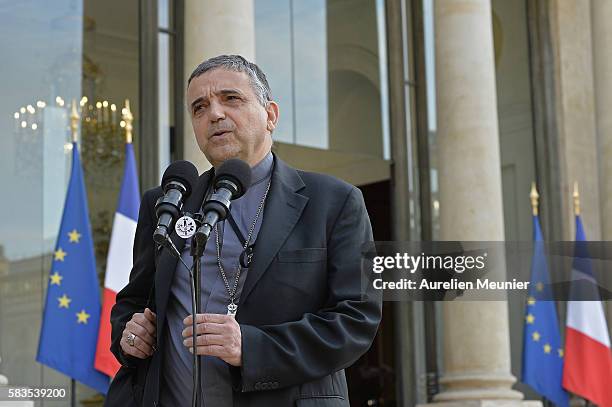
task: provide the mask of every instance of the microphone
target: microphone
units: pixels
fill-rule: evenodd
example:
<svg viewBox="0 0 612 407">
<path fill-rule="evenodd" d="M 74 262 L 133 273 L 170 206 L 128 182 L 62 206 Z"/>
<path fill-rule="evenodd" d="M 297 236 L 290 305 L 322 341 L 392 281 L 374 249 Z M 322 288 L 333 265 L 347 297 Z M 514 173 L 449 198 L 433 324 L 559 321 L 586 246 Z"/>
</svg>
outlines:
<svg viewBox="0 0 612 407">
<path fill-rule="evenodd" d="M 183 201 L 189 196 L 192 190 L 192 186 L 196 184 L 198 177 L 198 173 L 196 167 L 189 161 L 180 160 L 173 163 L 165 170 L 162 180 L 162 187 L 165 194 L 158 199 L 155 205 L 156 216 L 158 217 L 157 227 L 153 235 L 154 242 L 165 246 L 168 235 L 168 231 L 172 223 L 178 216 L 183 205 Z"/>
<path fill-rule="evenodd" d="M 225 219 L 230 207 L 230 201 L 238 198 L 244 195 L 251 183 L 251 168 L 247 163 L 239 159 L 231 159 L 224 162 L 217 171 L 214 181 L 214 185 L 215 191 L 208 200 L 204 202 L 202 209 L 203 213 L 203 219 L 202 224 L 196 232 L 194 238 L 198 247 L 203 248 L 204 244 L 208 239 L 212 230 L 217 222 Z"/>
</svg>

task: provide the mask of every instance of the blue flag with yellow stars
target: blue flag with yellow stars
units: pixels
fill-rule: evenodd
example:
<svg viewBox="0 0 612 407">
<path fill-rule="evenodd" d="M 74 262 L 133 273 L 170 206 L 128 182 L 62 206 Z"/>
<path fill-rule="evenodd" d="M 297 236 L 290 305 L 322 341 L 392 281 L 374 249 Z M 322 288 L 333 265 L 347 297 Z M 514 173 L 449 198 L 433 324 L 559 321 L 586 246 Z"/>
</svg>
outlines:
<svg viewBox="0 0 612 407">
<path fill-rule="evenodd" d="M 562 387 L 563 355 L 555 302 L 551 300 L 550 283 L 542 233 L 539 222 L 538 216 L 533 216 L 534 238 L 534 251 L 532 261 L 531 279 L 529 286 L 525 317 L 523 346 L 522 381 L 530 386 L 537 392 L 558 406 L 565 407 L 569 405 L 568 395 Z"/>
<path fill-rule="evenodd" d="M 50 272 L 37 356 L 37 361 L 105 394 L 109 385 L 109 377 L 94 369 L 94 360 L 101 309 L 100 292 L 96 270 L 92 236 L 88 214 L 87 199 L 77 145 L 73 142 L 71 174 L 64 207 L 61 224 Z"/>
</svg>

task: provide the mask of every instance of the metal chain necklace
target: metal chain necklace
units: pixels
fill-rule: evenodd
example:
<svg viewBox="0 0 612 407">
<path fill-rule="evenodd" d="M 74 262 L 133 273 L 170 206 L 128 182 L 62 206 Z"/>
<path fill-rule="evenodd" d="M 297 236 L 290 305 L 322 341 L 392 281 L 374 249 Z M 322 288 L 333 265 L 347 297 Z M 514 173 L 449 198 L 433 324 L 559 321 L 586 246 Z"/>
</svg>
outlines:
<svg viewBox="0 0 612 407">
<path fill-rule="evenodd" d="M 239 260 L 234 282 L 231 288 L 226 274 L 221 261 L 221 248 L 219 239 L 218 222 L 215 226 L 215 236 L 217 260 L 217 264 L 228 294 L 229 299 L 229 303 L 227 307 L 228 310 L 227 314 L 235 317 L 238 307 L 235 302 L 235 297 L 237 289 L 242 268 L 241 262 Z M 249 229 L 248 235 L 242 248 L 244 253 L 249 246 L 252 237 L 258 220 L 263 209 L 271 184 L 271 177 L 261 200 L 254 219 Z M 251 252 L 248 256 L 247 264 L 249 264 L 253 254 Z"/>
</svg>

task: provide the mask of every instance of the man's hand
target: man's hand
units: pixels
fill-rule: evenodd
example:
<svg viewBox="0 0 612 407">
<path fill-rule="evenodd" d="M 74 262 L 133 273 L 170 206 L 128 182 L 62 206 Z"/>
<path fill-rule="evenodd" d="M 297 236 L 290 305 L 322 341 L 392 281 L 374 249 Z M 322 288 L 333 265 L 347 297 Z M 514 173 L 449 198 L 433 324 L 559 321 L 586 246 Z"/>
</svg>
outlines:
<svg viewBox="0 0 612 407">
<path fill-rule="evenodd" d="M 135 313 L 125 326 L 120 343 L 122 349 L 125 354 L 133 356 L 142 359 L 152 356 L 155 349 L 156 337 L 156 314 L 146 307 L 143 313 Z M 133 334 L 133 342 L 130 342 Z"/>
<path fill-rule="evenodd" d="M 197 354 L 202 355 L 216 356 L 233 366 L 241 366 L 241 334 L 240 327 L 233 316 L 217 314 L 196 314 L 196 326 L 197 338 L 196 342 Z M 182 321 L 186 327 L 181 334 L 185 338 L 183 343 L 193 354 L 193 337 L 192 316 L 190 315 Z"/>
</svg>

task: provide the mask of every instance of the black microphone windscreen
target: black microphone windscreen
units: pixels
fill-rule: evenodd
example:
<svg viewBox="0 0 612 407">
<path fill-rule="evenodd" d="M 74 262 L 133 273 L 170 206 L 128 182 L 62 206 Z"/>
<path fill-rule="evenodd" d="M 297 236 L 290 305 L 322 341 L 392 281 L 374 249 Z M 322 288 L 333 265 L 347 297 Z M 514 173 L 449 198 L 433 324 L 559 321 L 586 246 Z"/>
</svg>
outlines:
<svg viewBox="0 0 612 407">
<path fill-rule="evenodd" d="M 198 175 L 197 169 L 193 163 L 184 160 L 180 160 L 174 162 L 166 169 L 162 178 L 162 186 L 164 189 L 169 182 L 174 181 L 178 182 L 184 185 L 186 189 L 184 196 L 185 197 L 189 196 L 193 186 L 197 183 Z"/>
<path fill-rule="evenodd" d="M 229 159 L 222 163 L 216 172 L 215 181 L 215 187 L 222 180 L 227 180 L 232 182 L 238 186 L 238 193 L 232 198 L 235 199 L 243 195 L 250 186 L 251 182 L 251 168 L 246 162 L 239 159 Z"/>
</svg>

